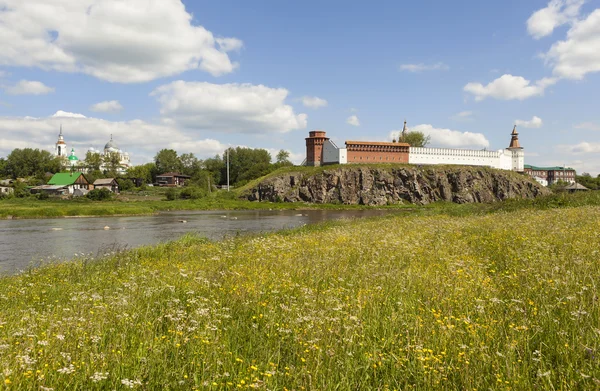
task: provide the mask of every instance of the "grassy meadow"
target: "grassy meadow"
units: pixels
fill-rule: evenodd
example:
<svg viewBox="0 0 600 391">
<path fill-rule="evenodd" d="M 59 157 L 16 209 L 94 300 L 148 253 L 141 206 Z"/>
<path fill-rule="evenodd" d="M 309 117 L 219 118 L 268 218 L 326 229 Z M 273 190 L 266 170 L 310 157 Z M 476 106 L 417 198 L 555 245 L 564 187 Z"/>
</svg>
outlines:
<svg viewBox="0 0 600 391">
<path fill-rule="evenodd" d="M 0 278 L 0 387 L 10 390 L 159 390 L 209 390 L 234 389 L 293 390 L 541 390 L 598 389 L 600 385 L 600 310 L 599 306 L 600 206 L 564 208 L 540 205 L 509 212 L 415 215 L 329 223 L 270 234 L 233 238 L 214 243 L 192 235 L 171 243 L 114 254 L 100 260 L 85 259 L 32 270 L 20 275 Z"/>
</svg>

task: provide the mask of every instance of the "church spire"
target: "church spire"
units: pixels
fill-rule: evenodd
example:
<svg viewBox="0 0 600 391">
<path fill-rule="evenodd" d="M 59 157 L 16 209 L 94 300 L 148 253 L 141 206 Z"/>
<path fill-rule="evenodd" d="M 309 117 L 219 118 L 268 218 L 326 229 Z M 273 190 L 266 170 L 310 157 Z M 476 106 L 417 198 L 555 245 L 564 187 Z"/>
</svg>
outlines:
<svg viewBox="0 0 600 391">
<path fill-rule="evenodd" d="M 403 130 L 402 130 L 399 142 L 404 142 L 406 138 L 407 132 L 407 122 L 405 119 L 404 122 Z"/>
<path fill-rule="evenodd" d="M 511 141 L 509 147 L 509 149 L 521 149 L 522 147 L 520 145 L 518 137 L 518 133 L 516 130 L 517 125 L 514 125 L 513 132 L 512 130 L 511 137 Z"/>
</svg>

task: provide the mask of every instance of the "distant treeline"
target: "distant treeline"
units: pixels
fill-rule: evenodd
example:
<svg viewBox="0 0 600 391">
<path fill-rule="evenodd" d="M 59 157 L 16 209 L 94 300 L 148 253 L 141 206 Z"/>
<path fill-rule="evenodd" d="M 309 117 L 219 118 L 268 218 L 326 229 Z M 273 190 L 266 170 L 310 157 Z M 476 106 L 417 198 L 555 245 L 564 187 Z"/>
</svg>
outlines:
<svg viewBox="0 0 600 391">
<path fill-rule="evenodd" d="M 281 167 L 292 165 L 289 159 L 289 152 L 283 150 L 279 151 L 274 162 L 268 150 L 239 147 L 230 148 L 219 155 L 203 160 L 199 159 L 192 153 L 185 153 L 180 155 L 174 149 L 164 149 L 157 153 L 153 162 L 128 168 L 126 175 L 118 175 L 119 165 L 109 156 L 104 161 L 100 155 L 88 152 L 85 159 L 80 162 L 79 168 L 85 170 L 87 179 L 92 182 L 96 179 L 108 177 L 120 177 L 141 179 L 142 183 L 147 184 L 155 183 L 157 175 L 169 172 L 177 172 L 191 177 L 190 183 L 203 187 L 217 185 L 225 185 L 227 180 L 227 168 L 226 159 L 229 154 L 230 170 L 230 185 L 239 186 L 267 174 Z M 26 148 L 13 150 L 6 158 L 0 158 L 0 178 L 28 178 L 31 184 L 37 184 L 46 183 L 49 175 L 65 170 L 67 162 L 47 151 L 36 149 Z"/>
</svg>

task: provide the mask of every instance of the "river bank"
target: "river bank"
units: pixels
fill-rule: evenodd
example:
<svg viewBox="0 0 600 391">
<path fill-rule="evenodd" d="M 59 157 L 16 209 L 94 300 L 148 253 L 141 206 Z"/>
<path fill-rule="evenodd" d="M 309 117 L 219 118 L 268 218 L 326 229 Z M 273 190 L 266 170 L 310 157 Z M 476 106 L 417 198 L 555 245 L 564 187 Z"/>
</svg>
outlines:
<svg viewBox="0 0 600 391">
<path fill-rule="evenodd" d="M 569 206 L 600 205 L 600 190 L 572 194 L 566 193 L 557 193 L 530 199 L 513 199 L 500 202 L 458 204 L 450 202 L 437 202 L 426 205 L 400 204 L 378 206 L 333 204 L 320 204 L 301 202 L 255 202 L 233 198 L 209 197 L 197 200 L 181 200 L 169 201 L 165 200 L 105 201 L 93 201 L 85 199 L 61 200 L 11 199 L 0 200 L 0 219 L 35 219 L 54 218 L 128 216 L 153 215 L 163 212 L 178 211 L 245 210 L 382 210 L 399 211 L 416 214 L 440 214 L 459 215 L 480 214 L 533 208 L 544 209 Z"/>
<path fill-rule="evenodd" d="M 593 358 L 599 348 L 596 327 L 600 320 L 600 307 L 596 305 L 599 237 L 596 233 L 600 208 L 591 206 L 550 209 L 537 205 L 515 211 L 481 215 L 414 215 L 320 224 L 276 233 L 231 238 L 215 242 L 192 236 L 166 244 L 110 254 L 100 260 L 87 259 L 32 270 L 17 276 L 0 278 L 0 382 L 14 389 L 119 389 L 124 384 L 139 388 L 190 389 L 266 388 L 271 389 L 497 389 L 500 383 L 503 389 L 594 389 L 600 376 L 600 363 Z"/>
<path fill-rule="evenodd" d="M 209 197 L 198 200 L 178 200 L 172 201 L 162 200 L 140 201 L 93 201 L 85 199 L 65 200 L 8 199 L 0 201 L 0 219 L 21 219 L 79 217 L 152 215 L 162 212 L 190 210 L 191 211 L 214 210 L 356 210 L 375 209 L 372 207 L 361 205 L 317 204 L 299 203 L 261 203 L 235 199 L 226 199 L 214 197 Z M 396 205 L 388 208 L 403 209 L 413 207 L 413 205 Z"/>
</svg>

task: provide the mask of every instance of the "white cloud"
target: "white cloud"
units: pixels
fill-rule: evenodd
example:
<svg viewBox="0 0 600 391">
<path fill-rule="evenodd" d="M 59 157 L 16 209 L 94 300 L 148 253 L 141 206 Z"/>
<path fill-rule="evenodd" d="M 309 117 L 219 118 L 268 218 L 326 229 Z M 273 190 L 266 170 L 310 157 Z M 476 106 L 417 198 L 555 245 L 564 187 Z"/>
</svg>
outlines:
<svg viewBox="0 0 600 391">
<path fill-rule="evenodd" d="M 223 52 L 240 51 L 243 46 L 243 42 L 240 40 L 236 38 L 217 38 L 216 41 L 220 48 Z"/>
<path fill-rule="evenodd" d="M 67 112 L 60 110 L 53 114 L 52 117 L 57 118 L 76 118 L 83 119 L 88 118 L 82 114 Z"/>
<path fill-rule="evenodd" d="M 600 143 L 588 142 L 585 141 L 578 144 L 572 145 L 558 145 L 559 150 L 567 153 L 576 155 L 592 153 L 597 154 L 595 153 L 600 153 Z"/>
<path fill-rule="evenodd" d="M 459 121 L 472 121 L 473 119 L 474 112 L 472 111 L 462 111 L 452 116 L 451 119 L 453 119 Z"/>
<path fill-rule="evenodd" d="M 346 121 L 347 124 L 358 127 L 359 125 L 360 127 L 360 122 L 358 117 L 355 115 L 351 115 L 353 116 L 348 117 Z"/>
<path fill-rule="evenodd" d="M 536 116 L 533 116 L 531 120 L 516 120 L 515 123 L 517 126 L 521 126 L 527 128 L 540 128 L 543 124 L 543 123 L 542 119 Z"/>
<path fill-rule="evenodd" d="M 90 110 L 96 112 L 100 112 L 109 113 L 118 112 L 124 109 L 123 108 L 123 107 L 118 100 L 113 100 L 111 101 L 106 101 L 95 104 L 90 107 Z"/>
<path fill-rule="evenodd" d="M 472 147 L 487 148 L 490 144 L 484 135 L 480 133 L 464 132 L 441 128 L 435 128 L 429 124 L 422 124 L 410 128 L 409 131 L 416 131 L 421 132 L 425 135 L 430 137 L 430 146 L 435 147 L 439 146 L 440 147 L 461 148 Z M 401 130 L 395 130 L 390 133 L 390 138 L 397 137 Z"/>
<path fill-rule="evenodd" d="M 316 109 L 323 107 L 326 107 L 328 104 L 327 100 L 317 97 L 306 96 L 302 97 L 302 102 L 305 107 Z"/>
<path fill-rule="evenodd" d="M 238 65 L 229 58 L 228 52 L 241 49 L 242 42 L 234 38 L 215 38 L 211 32 L 202 27 L 192 24 L 193 16 L 187 12 L 181 0 L 156 1 L 140 0 L 0 0 L 0 65 L 35 67 L 66 72 L 80 72 L 113 82 L 129 83 L 150 81 L 162 77 L 172 76 L 188 70 L 200 69 L 216 76 L 232 72 Z"/>
<path fill-rule="evenodd" d="M 598 124 L 591 122 L 586 122 L 573 126 L 577 129 L 580 129 L 596 131 L 600 131 L 600 124 Z"/>
<path fill-rule="evenodd" d="M 12 95 L 43 95 L 48 94 L 55 91 L 55 89 L 47 86 L 41 82 L 37 81 L 21 80 L 16 85 L 12 86 L 5 87 L 5 93 Z"/>
<path fill-rule="evenodd" d="M 0 156 L 6 156 L 13 148 L 38 148 L 53 151 L 61 124 L 68 148 L 74 148 L 78 157 L 83 158 L 88 148 L 93 147 L 102 150 L 112 133 L 114 140 L 121 149 L 130 153 L 132 159 L 135 164 L 143 163 L 151 160 L 160 149 L 167 148 L 172 148 L 181 153 L 193 153 L 200 157 L 210 157 L 225 150 L 228 146 L 216 140 L 208 138 L 203 139 L 193 132 L 162 124 L 155 124 L 140 120 L 113 122 L 95 118 L 86 117 L 80 114 L 59 111 L 55 115 L 41 118 L 23 117 L 0 117 Z"/>
<path fill-rule="evenodd" d="M 556 78 L 546 78 L 539 80 L 533 84 L 528 80 L 520 76 L 515 76 L 506 74 L 484 86 L 480 83 L 471 82 L 464 87 L 464 91 L 474 95 L 476 101 L 481 101 L 489 97 L 502 100 L 523 100 L 531 97 L 543 95 L 546 88 L 554 84 L 558 81 Z"/>
<path fill-rule="evenodd" d="M 161 105 L 161 113 L 165 118 L 166 123 L 171 123 L 190 128 L 235 133 L 262 133 L 277 132 L 282 133 L 294 130 L 307 128 L 307 114 L 295 114 L 293 107 L 284 104 L 289 92 L 283 88 L 270 88 L 263 85 L 241 84 L 224 84 L 220 85 L 203 82 L 194 82 L 176 81 L 159 87 L 150 94 L 156 97 Z"/>
<path fill-rule="evenodd" d="M 597 9 L 585 18 L 585 19 L 575 22 L 568 32 L 565 40 L 554 43 L 550 49 L 544 56 L 546 60 L 553 68 L 553 74 L 558 77 L 579 80 L 583 79 L 587 73 L 597 72 L 600 71 L 600 9 Z"/>
<path fill-rule="evenodd" d="M 434 64 L 425 64 L 421 63 L 417 64 L 404 64 L 400 65 L 399 70 L 402 71 L 406 71 L 416 73 L 426 71 L 430 71 L 443 70 L 441 71 L 449 70 L 449 66 L 441 62 Z"/>
<path fill-rule="evenodd" d="M 533 13 L 527 22 L 527 29 L 530 35 L 537 39 L 550 35 L 554 30 L 555 28 L 567 23 L 571 23 L 576 19 L 585 0 L 553 0 L 548 3 L 548 6 Z"/>
</svg>

